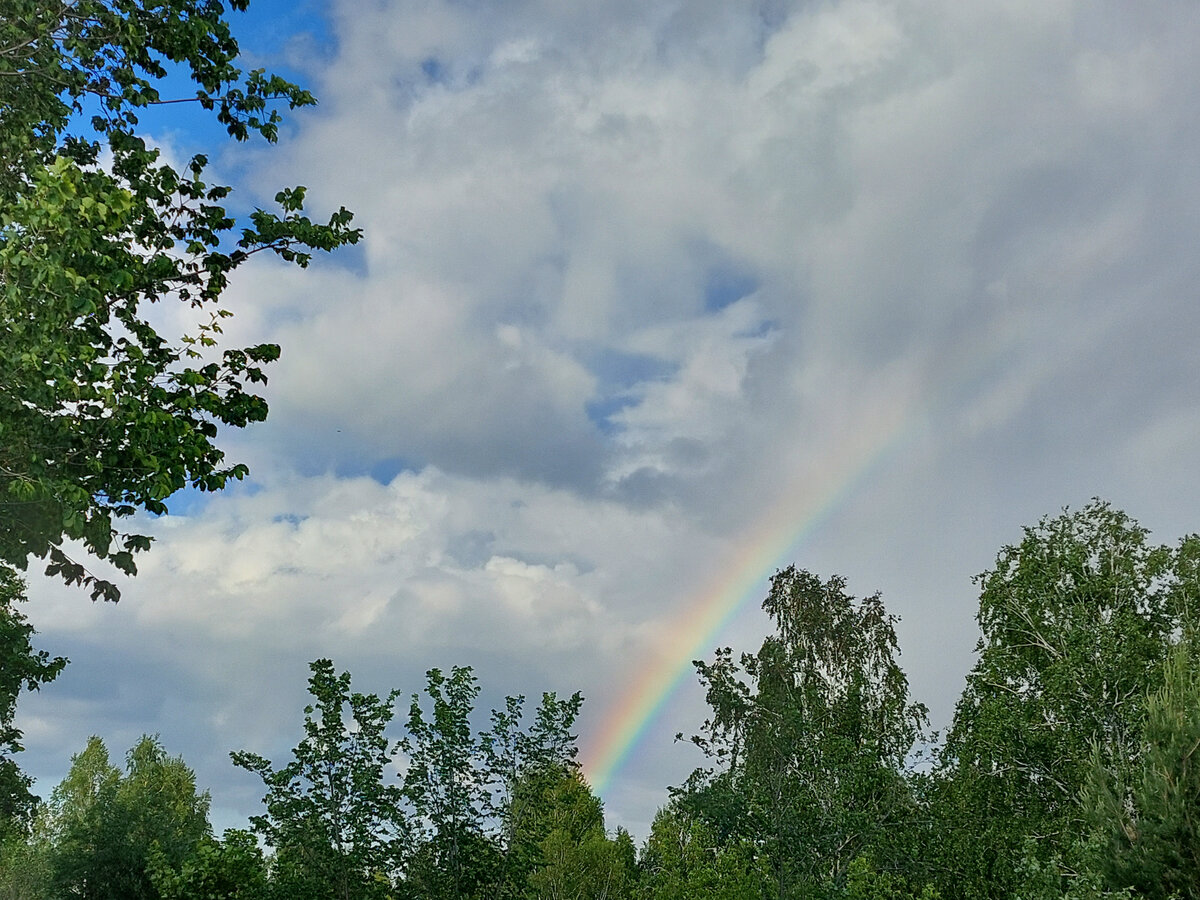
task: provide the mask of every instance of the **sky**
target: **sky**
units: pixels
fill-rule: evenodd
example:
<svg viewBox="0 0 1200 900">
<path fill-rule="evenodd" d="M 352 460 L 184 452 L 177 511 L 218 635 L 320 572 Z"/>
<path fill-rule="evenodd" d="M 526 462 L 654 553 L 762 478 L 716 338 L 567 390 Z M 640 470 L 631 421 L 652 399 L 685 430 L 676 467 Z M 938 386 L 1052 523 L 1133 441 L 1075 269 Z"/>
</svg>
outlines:
<svg viewBox="0 0 1200 900">
<path fill-rule="evenodd" d="M 364 691 L 420 691 L 427 668 L 472 665 L 480 677 L 482 715 L 507 694 L 584 693 L 579 730 L 584 770 L 603 797 L 608 821 L 644 838 L 656 809 L 704 758 L 675 734 L 696 732 L 706 711 L 690 662 L 722 646 L 754 651 L 770 627 L 759 608 L 772 572 L 791 563 L 883 599 L 894 614 L 913 695 L 945 727 L 974 656 L 977 575 L 1039 518 L 1105 497 L 1169 544 L 1200 528 L 1200 302 L 1200 8 L 1188 0 L 1133 5 L 1120 0 L 744 0 L 328 0 L 259 0 L 235 24 L 248 60 L 302 80 L 321 104 L 289 116 L 278 145 L 229 145 L 179 108 L 147 125 L 168 156 L 206 150 L 243 209 L 268 203 L 281 186 L 304 183 L 314 217 L 350 207 L 365 240 L 302 271 L 258 256 L 230 285 L 227 345 L 279 342 L 284 355 L 270 370 L 268 422 L 221 435 L 230 460 L 249 463 L 252 477 L 220 495 L 179 495 L 169 515 L 142 523 L 156 538 L 114 607 L 31 573 L 28 612 L 44 648 L 72 659 L 58 681 L 22 701 L 26 767 L 46 794 L 93 733 L 118 757 L 146 732 L 194 767 L 220 829 L 259 811 L 261 784 L 229 763 L 228 751 L 247 749 L 283 762 L 299 738 L 309 661 L 327 656 Z M 163 311 L 163 327 L 186 328 L 179 312 Z"/>
</svg>

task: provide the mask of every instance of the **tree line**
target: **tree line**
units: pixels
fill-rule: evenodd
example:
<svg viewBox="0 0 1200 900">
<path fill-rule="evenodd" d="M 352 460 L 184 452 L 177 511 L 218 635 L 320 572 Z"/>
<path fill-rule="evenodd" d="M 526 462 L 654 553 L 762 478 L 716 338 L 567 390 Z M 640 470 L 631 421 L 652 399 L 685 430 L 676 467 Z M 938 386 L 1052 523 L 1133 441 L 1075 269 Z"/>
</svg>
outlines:
<svg viewBox="0 0 1200 900">
<path fill-rule="evenodd" d="M 1103 501 L 1031 525 L 980 577 L 978 656 L 944 736 L 931 733 L 925 707 L 911 699 L 892 616 L 878 595 L 853 598 L 842 580 L 790 567 L 775 574 L 763 606 L 774 627 L 755 653 L 722 648 L 696 666 L 710 712 L 691 737 L 706 762 L 672 788 L 640 848 L 624 830 L 607 831 L 601 806 L 577 764 L 574 729 L 583 697 L 546 694 L 529 716 L 523 696 L 510 697 L 479 727 L 474 714 L 479 685 L 471 669 L 429 670 L 423 692 L 411 694 L 399 738 L 391 728 L 402 694 L 359 694 L 328 659 L 312 663 L 302 739 L 282 766 L 245 749 L 231 754 L 232 763 L 261 777 L 264 809 L 243 828 L 215 837 L 207 819 L 209 799 L 184 761 L 146 736 L 115 766 L 103 742 L 93 737 L 44 804 L 36 801 L 14 760 L 21 736 L 11 721 L 18 690 L 49 682 L 65 663 L 32 648 L 32 630 L 20 612 L 21 581 L 3 580 L 3 807 L 0 898 L 338 898 L 570 900 L 881 900 L 953 898 L 1183 898 L 1200 896 L 1200 670 L 1195 615 L 1200 594 L 1200 536 L 1188 536 L 1172 547 L 1151 544 L 1146 529 Z"/>
</svg>

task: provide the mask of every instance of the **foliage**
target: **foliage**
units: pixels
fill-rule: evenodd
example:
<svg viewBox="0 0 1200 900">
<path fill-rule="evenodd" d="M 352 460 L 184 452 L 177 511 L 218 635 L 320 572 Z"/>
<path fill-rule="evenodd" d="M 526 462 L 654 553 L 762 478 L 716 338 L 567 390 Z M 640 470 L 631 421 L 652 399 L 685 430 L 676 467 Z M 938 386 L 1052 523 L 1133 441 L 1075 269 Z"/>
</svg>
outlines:
<svg viewBox="0 0 1200 900">
<path fill-rule="evenodd" d="M 654 820 L 640 860 L 640 876 L 636 895 L 639 900 L 691 900 L 700 896 L 712 900 L 756 900 L 766 895 L 767 887 L 751 841 L 720 842 L 713 828 L 675 802 L 660 810 Z"/>
<path fill-rule="evenodd" d="M 939 894 L 932 885 L 927 884 L 915 889 L 904 876 L 879 871 L 868 857 L 860 856 L 853 860 L 848 868 L 844 896 L 845 900 L 938 900 Z"/>
<path fill-rule="evenodd" d="M 849 862 L 868 848 L 885 855 L 913 812 L 913 802 L 901 770 L 925 721 L 925 708 L 909 701 L 907 680 L 896 660 L 895 618 L 887 613 L 878 595 L 858 601 L 844 592 L 844 581 L 836 576 L 824 582 L 810 573 L 790 568 L 776 574 L 763 606 L 777 626 L 756 655 L 744 654 L 736 664 L 729 649 L 718 651 L 714 663 L 696 663 L 712 714 L 693 741 L 719 764 L 717 770 L 698 770 L 678 794 L 685 806 L 712 824 L 720 841 L 756 842 L 772 882 L 770 895 L 781 900 L 844 883 Z"/>
<path fill-rule="evenodd" d="M 33 648 L 31 639 L 35 632 L 17 605 L 26 600 L 24 585 L 11 567 L 0 564 L 0 842 L 12 831 L 25 831 L 31 822 L 37 799 L 30 793 L 30 780 L 22 773 L 13 756 L 22 750 L 22 732 L 14 724 L 17 700 L 21 690 L 35 690 L 54 679 L 66 664 L 67 660 Z"/>
<path fill-rule="evenodd" d="M 480 734 L 478 744 L 487 781 L 485 796 L 485 815 L 499 827 L 499 840 L 511 862 L 520 866 L 512 857 L 519 855 L 515 847 L 517 822 L 523 815 L 531 781 L 543 778 L 552 778 L 577 766 L 576 737 L 572 731 L 584 699 L 578 692 L 561 701 L 555 693 L 547 691 L 544 695 L 529 729 L 522 728 L 525 697 L 520 695 L 506 697 L 504 710 L 492 710 L 491 727 Z"/>
<path fill-rule="evenodd" d="M 1139 895 L 1154 900 L 1200 896 L 1200 682 L 1200 662 L 1195 645 L 1190 642 L 1175 649 L 1165 665 L 1162 687 L 1151 695 L 1147 703 L 1140 748 L 1128 758 L 1107 763 L 1097 751 L 1093 759 L 1091 776 L 1084 794 L 1084 807 L 1095 834 L 1103 842 L 1093 858 L 1112 889 L 1133 888 Z"/>
<path fill-rule="evenodd" d="M 266 403 L 250 389 L 265 380 L 262 366 L 279 356 L 273 344 L 219 351 L 220 321 L 230 313 L 220 302 L 232 271 L 264 249 L 305 266 L 313 249 L 330 250 L 359 239 L 344 208 L 320 225 L 302 215 L 304 188 L 285 189 L 275 196 L 281 212 L 253 211 L 241 233 L 224 205 L 231 188 L 206 182 L 203 153 L 176 167 L 149 145 L 139 119 L 147 107 L 190 99 L 160 95 L 167 75 L 186 75 L 196 89 L 189 101 L 212 113 L 237 141 L 257 134 L 272 142 L 278 137 L 279 108 L 312 105 L 313 96 L 277 76 L 240 70 L 223 3 L 209 0 L 0 0 L 0 560 L 24 569 L 31 557 L 49 558 L 48 572 L 90 587 L 93 598 L 119 599 L 115 584 L 88 571 L 62 549 L 63 540 L 79 541 L 89 554 L 129 574 L 136 570 L 133 554 L 150 546 L 146 535 L 118 532 L 115 523 L 139 510 L 162 514 L 167 497 L 187 485 L 209 492 L 247 474 L 245 465 L 227 463 L 214 441 L 220 425 L 239 427 L 266 417 Z M 190 306 L 196 323 L 186 335 L 160 335 L 148 307 L 166 299 Z M 248 0 L 230 0 L 233 10 L 245 9 Z"/>
<path fill-rule="evenodd" d="M 273 880 L 281 896 L 356 898 L 386 896 L 388 886 L 399 871 L 408 848 L 410 824 L 401 807 L 402 798 L 399 787 L 385 783 L 385 771 L 392 761 L 392 747 L 385 731 L 394 714 L 395 691 L 384 699 L 372 694 L 351 693 L 349 673 L 335 674 L 332 662 L 321 658 L 310 665 L 309 691 L 314 702 L 305 707 L 304 737 L 294 750 L 292 761 L 276 771 L 268 759 L 242 750 L 231 754 L 234 764 L 260 775 L 266 787 L 266 814 L 250 818 L 253 827 L 276 852 Z"/>
<path fill-rule="evenodd" d="M 73 757 L 71 769 L 51 795 L 43 825 L 51 850 L 52 885 L 56 894 L 100 900 L 133 900 L 157 897 L 150 869 L 179 868 L 209 833 L 207 793 L 197 793 L 194 772 L 178 757 L 168 757 L 156 737 L 143 737 L 128 753 L 124 774 L 110 763 L 107 750 L 100 738 L 92 737 L 84 751 Z"/>
<path fill-rule="evenodd" d="M 225 832 L 223 841 L 218 841 L 209 836 L 202 838 L 191 855 L 185 858 L 176 870 L 156 845 L 152 847 L 149 871 L 150 879 L 161 900 L 264 900 L 268 895 L 267 876 L 264 858 L 254 835 L 247 831 L 230 829 Z"/>
<path fill-rule="evenodd" d="M 529 871 L 525 896 L 542 900 L 616 900 L 629 897 L 636 877 L 635 854 L 631 837 L 619 829 L 615 838 L 609 839 L 605 829 L 602 805 L 576 769 L 559 769 L 536 774 L 524 782 L 520 791 L 523 814 L 518 820 L 517 842 L 535 850 L 537 863 Z"/>
<path fill-rule="evenodd" d="M 46 900 L 50 899 L 51 863 L 48 844 L 33 836 L 11 832 L 0 844 L 0 900 Z"/>
<path fill-rule="evenodd" d="M 1063 851 L 1040 847 L 1035 839 L 1027 839 L 1013 874 L 1015 883 L 1011 897 L 1015 900 L 1137 900 L 1139 896 L 1127 890 L 1112 890 L 1107 887 L 1095 863 L 1101 850 L 1092 837 L 1081 836 L 1069 843 Z"/>
<path fill-rule="evenodd" d="M 293 761 L 277 771 L 268 760 L 246 751 L 232 754 L 235 764 L 259 774 L 267 788 L 265 815 L 252 817 L 253 827 L 275 851 L 269 877 L 275 897 L 384 897 L 399 893 L 419 898 L 523 897 L 533 868 L 545 864 L 528 840 L 530 816 L 536 817 L 530 786 L 575 771 L 575 739 L 571 732 L 582 698 L 577 694 L 564 701 L 546 693 L 530 726 L 522 726 L 524 697 L 506 697 L 504 710 L 491 713 L 491 728 L 476 735 L 471 720 L 479 687 L 471 669 L 429 670 L 424 694 L 413 694 L 404 736 L 393 745 L 386 733 L 399 691 L 382 698 L 350 692 L 350 674 L 336 675 L 330 660 L 313 662 L 309 688 L 315 702 L 305 709 L 305 737 L 293 752 Z M 400 754 L 406 762 L 402 782 L 388 784 L 387 769 Z"/>
<path fill-rule="evenodd" d="M 1020 544 L 1001 549 L 994 569 L 981 575 L 979 660 L 969 676 L 944 748 L 940 803 L 944 830 L 945 870 L 956 872 L 944 887 L 963 896 L 1008 896 L 1016 887 L 1015 873 L 1032 837 L 1044 863 L 1053 852 L 1066 853 L 1069 839 L 1083 828 L 1078 798 L 1097 753 L 1104 764 L 1133 755 L 1138 745 L 1145 695 L 1161 683 L 1161 666 L 1176 636 L 1191 627 L 1188 606 L 1195 594 L 1195 539 L 1184 540 L 1177 551 L 1148 544 L 1146 530 L 1109 505 L 1096 501 L 1076 513 L 1066 513 L 1027 529 Z"/>
<path fill-rule="evenodd" d="M 479 755 L 470 720 L 479 687 L 470 668 L 454 667 L 448 677 L 438 669 L 428 671 L 426 693 L 433 707 L 428 715 L 424 712 L 420 695 L 413 694 L 407 724 L 407 734 L 399 744 L 408 761 L 403 788 L 404 797 L 411 803 L 422 831 L 419 839 L 422 852 L 420 875 L 431 897 L 475 897 L 495 876 L 496 862 L 492 848 L 484 838 L 484 776 L 478 767 Z"/>
</svg>

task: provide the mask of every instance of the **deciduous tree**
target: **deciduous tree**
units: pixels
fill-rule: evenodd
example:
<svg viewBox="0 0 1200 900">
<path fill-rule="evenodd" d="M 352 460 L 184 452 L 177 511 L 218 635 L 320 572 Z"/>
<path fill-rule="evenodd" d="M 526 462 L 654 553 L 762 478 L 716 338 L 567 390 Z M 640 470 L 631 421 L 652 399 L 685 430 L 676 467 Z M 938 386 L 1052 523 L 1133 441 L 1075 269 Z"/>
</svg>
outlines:
<svg viewBox="0 0 1200 900">
<path fill-rule="evenodd" d="M 981 575 L 979 660 L 970 673 L 943 751 L 941 792 L 945 893 L 957 896 L 1003 897 L 1015 890 L 1018 868 L 1032 845 L 1044 864 L 1053 855 L 1069 857 L 1069 845 L 1084 827 L 1079 799 L 1097 753 L 1105 765 L 1137 756 L 1147 695 L 1161 686 L 1164 661 L 1180 635 L 1194 630 L 1197 538 L 1184 539 L 1177 549 L 1150 544 L 1147 530 L 1108 504 L 1096 500 L 1078 512 L 1066 512 L 1027 528 L 1020 543 L 1001 549 L 994 568 Z"/>
<path fill-rule="evenodd" d="M 66 664 L 67 660 L 33 648 L 32 643 L 33 629 L 18 606 L 26 599 L 24 584 L 11 567 L 0 564 L 0 843 L 11 833 L 24 833 L 31 822 L 36 800 L 30 791 L 30 780 L 21 770 L 14 756 L 22 750 L 22 732 L 14 723 L 17 701 L 21 690 L 35 690 L 54 679 Z"/>
<path fill-rule="evenodd" d="M 712 826 L 690 813 L 677 802 L 672 802 L 656 814 L 640 860 L 640 874 L 636 895 L 639 900 L 690 900 L 701 897 L 711 900 L 760 900 L 768 890 L 753 839 L 721 841 Z"/>
<path fill-rule="evenodd" d="M 494 885 L 498 897 L 524 897 L 529 876 L 542 862 L 540 838 L 533 836 L 527 825 L 531 816 L 538 816 L 543 786 L 577 770 L 575 736 L 572 732 L 584 698 L 578 692 L 561 701 L 553 692 L 544 693 L 533 722 L 527 725 L 523 722 L 525 698 L 519 695 L 506 697 L 504 709 L 491 711 L 491 727 L 478 736 L 486 785 L 484 795 L 485 817 L 490 823 L 502 860 L 502 871 L 499 882 Z"/>
<path fill-rule="evenodd" d="M 157 900 L 158 895 L 150 876 L 152 859 L 160 866 L 179 868 L 211 831 L 208 823 L 209 795 L 197 791 L 194 773 L 179 757 L 169 757 L 155 737 L 144 737 L 128 752 L 125 772 L 112 765 L 102 740 L 93 736 L 84 751 L 73 758 L 69 774 L 52 793 L 43 826 L 50 849 L 53 888 L 58 895 L 101 900 Z"/>
<path fill-rule="evenodd" d="M 231 312 L 221 301 L 233 270 L 264 249 L 305 266 L 313 249 L 328 250 L 359 239 L 344 208 L 320 225 L 303 216 L 304 188 L 283 189 L 277 195 L 278 212 L 254 210 L 240 226 L 225 205 L 231 188 L 208 180 L 204 153 L 175 166 L 149 143 L 140 119 L 155 104 L 187 102 L 215 117 L 235 139 L 278 138 L 279 108 L 311 105 L 312 95 L 281 78 L 237 66 L 239 48 L 218 0 L 0 0 L 0 560 L 24 569 L 31 557 L 48 558 L 48 572 L 90 587 L 93 598 L 118 599 L 114 583 L 89 571 L 62 547 L 70 539 L 127 574 L 135 571 L 134 553 L 149 547 L 149 537 L 118 531 L 117 522 L 140 510 L 163 514 L 167 497 L 186 486 L 209 492 L 247 474 L 245 465 L 228 463 L 216 442 L 219 426 L 240 427 L 266 417 L 266 403 L 252 388 L 266 379 L 262 368 L 280 354 L 276 344 L 220 349 L 221 320 Z M 184 304 L 194 310 L 195 325 L 184 334 L 161 334 L 149 311 L 159 301 Z M 168 74 L 190 80 L 191 89 L 165 95 Z M 249 0 L 229 0 L 231 9 L 244 10 Z"/>
<path fill-rule="evenodd" d="M 174 867 L 158 847 L 152 848 L 149 870 L 150 879 L 161 900 L 268 900 L 267 872 L 263 854 L 254 835 L 246 830 L 226 830 L 222 841 L 205 836 L 190 854 Z"/>
<path fill-rule="evenodd" d="M 730 650 L 719 651 L 713 663 L 696 663 L 713 714 L 693 741 L 717 763 L 716 769 L 698 770 L 678 794 L 685 807 L 712 825 L 720 841 L 755 842 L 770 876 L 770 896 L 783 900 L 844 883 L 849 863 L 865 851 L 890 856 L 916 807 L 903 774 L 906 760 L 925 722 L 925 708 L 909 700 L 907 679 L 897 662 L 896 619 L 887 613 L 878 594 L 858 601 L 846 593 L 841 577 L 823 581 L 811 573 L 790 567 L 776 574 L 763 606 L 777 626 L 756 654 L 743 654 L 736 663 Z"/>
<path fill-rule="evenodd" d="M 234 764 L 259 775 L 266 786 L 265 814 L 251 817 L 252 826 L 276 852 L 271 880 L 279 896 L 350 899 L 385 897 L 403 869 L 410 847 L 411 825 L 399 786 L 388 781 L 386 769 L 393 763 L 394 748 L 386 730 L 393 717 L 397 691 L 385 696 L 352 692 L 350 673 L 337 674 L 330 659 L 313 661 L 308 689 L 314 701 L 305 708 L 304 737 L 293 751 L 291 761 L 277 770 L 267 758 L 242 750 L 231 754 Z"/>
<path fill-rule="evenodd" d="M 421 825 L 417 864 L 411 875 L 429 898 L 456 900 L 486 896 L 503 878 L 499 847 L 487 838 L 486 815 L 488 810 L 487 775 L 481 748 L 470 721 L 479 687 L 473 672 L 469 667 L 454 667 L 448 675 L 437 669 L 428 670 L 425 693 L 430 710 L 424 710 L 425 699 L 413 693 L 406 734 L 399 744 L 408 761 L 403 791 Z"/>
</svg>

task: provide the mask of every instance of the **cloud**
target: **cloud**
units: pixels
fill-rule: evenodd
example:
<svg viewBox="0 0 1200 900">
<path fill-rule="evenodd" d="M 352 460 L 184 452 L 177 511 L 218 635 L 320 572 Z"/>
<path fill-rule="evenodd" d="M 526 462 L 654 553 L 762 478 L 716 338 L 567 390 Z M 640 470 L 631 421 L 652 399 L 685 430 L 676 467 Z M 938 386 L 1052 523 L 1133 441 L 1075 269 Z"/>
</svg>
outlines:
<svg viewBox="0 0 1200 900">
<path fill-rule="evenodd" d="M 222 769 L 224 748 L 285 749 L 299 719 L 307 660 L 328 653 L 375 689 L 417 686 L 424 666 L 477 663 L 491 692 L 583 689 L 596 718 L 662 644 L 663 630 L 716 582 L 771 513 L 782 533 L 805 534 L 792 558 L 824 575 L 843 572 L 860 594 L 878 590 L 905 619 L 905 660 L 921 698 L 947 719 L 974 642 L 972 576 L 1037 517 L 1096 494 L 1111 497 L 1167 539 L 1195 527 L 1200 311 L 1196 303 L 1200 128 L 1192 84 L 1200 14 L 1183 1 L 1132 12 L 1121 3 L 757 2 L 460 3 L 449 0 L 377 0 L 331 4 L 332 48 L 311 63 L 320 107 L 297 117 L 287 139 L 268 153 L 236 149 L 221 161 L 250 194 L 304 182 L 315 209 L 352 207 L 367 236 L 361 254 L 299 272 L 268 262 L 241 269 L 231 292 L 230 343 L 279 342 L 285 355 L 271 370 L 269 422 L 226 437 L 231 457 L 251 462 L 255 484 L 152 523 L 159 540 L 116 611 L 38 586 L 37 625 L 76 659 L 61 683 L 29 703 L 40 750 L 65 757 L 88 715 L 116 734 L 173 728 L 233 810 L 253 803 L 253 788 Z M 669 738 L 701 718 L 702 696 L 687 687 L 613 786 L 609 809 L 622 821 L 641 824 L 696 760 Z M 751 596 L 727 635 L 752 644 L 764 626 Z M 816 496 L 831 498 L 823 517 L 803 518 Z M 89 693 L 75 671 L 107 686 Z"/>
</svg>

